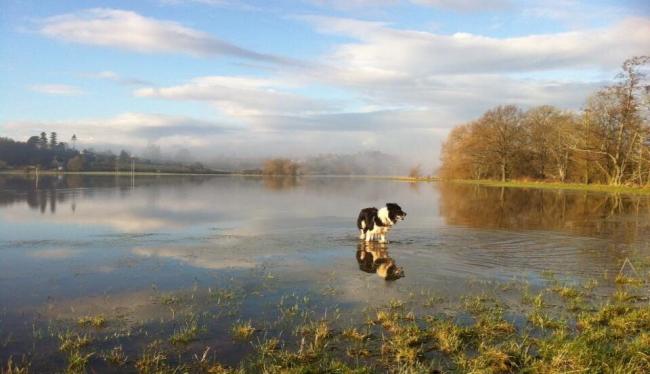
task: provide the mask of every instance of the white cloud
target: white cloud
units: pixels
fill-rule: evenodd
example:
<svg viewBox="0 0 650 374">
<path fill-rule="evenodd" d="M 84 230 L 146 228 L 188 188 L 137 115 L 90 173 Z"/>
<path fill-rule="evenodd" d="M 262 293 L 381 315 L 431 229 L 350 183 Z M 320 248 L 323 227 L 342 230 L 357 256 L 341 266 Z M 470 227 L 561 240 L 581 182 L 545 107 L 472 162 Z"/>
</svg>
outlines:
<svg viewBox="0 0 650 374">
<path fill-rule="evenodd" d="M 145 80 L 137 78 L 123 76 L 113 71 L 106 70 L 101 72 L 89 73 L 83 74 L 84 77 L 107 80 L 115 82 L 122 85 L 131 86 L 138 86 L 151 85 L 151 83 Z"/>
<path fill-rule="evenodd" d="M 503 10 L 512 7 L 513 5 L 512 1 L 508 0 L 411 0 L 412 3 L 423 5 L 466 12 L 473 11 Z"/>
<path fill-rule="evenodd" d="M 401 3 L 410 3 L 423 6 L 466 12 L 493 10 L 502 10 L 512 7 L 512 1 L 508 0 L 409 0 L 405 1 L 397 0 L 308 0 L 308 2 L 321 6 L 344 10 L 358 9 L 361 8 L 367 9 L 384 7 L 397 5 Z M 204 0 L 207 1 L 215 1 L 213 0 Z"/>
<path fill-rule="evenodd" d="M 110 147 L 114 149 L 127 148 L 143 148 L 150 142 L 155 141 L 159 144 L 170 147 L 208 146 L 211 138 L 225 133 L 237 131 L 236 127 L 229 126 L 187 117 L 140 113 L 124 113 L 113 117 L 105 118 L 48 121 L 9 121 L 4 123 L 4 129 L 19 139 L 26 139 L 30 136 L 39 133 L 44 129 L 57 132 L 62 139 L 76 134 L 78 139 L 77 147 Z"/>
<path fill-rule="evenodd" d="M 307 73 L 304 79 L 337 86 L 355 94 L 358 100 L 375 109 L 376 113 L 418 113 L 418 116 L 395 116 L 389 120 L 399 128 L 419 128 L 418 117 L 424 113 L 428 115 L 431 128 L 448 129 L 457 124 L 478 116 L 487 109 L 500 104 L 516 104 L 526 107 L 549 104 L 568 109 L 578 109 L 589 95 L 605 82 L 586 80 L 574 75 L 575 72 L 594 71 L 600 75 L 613 76 L 614 70 L 628 57 L 645 52 L 650 42 L 650 19 L 631 18 L 606 28 L 520 37 L 498 38 L 459 33 L 451 35 L 391 28 L 389 24 L 341 18 L 304 16 L 318 31 L 350 37 L 357 40 L 336 46 L 330 54 L 321 57 L 324 66 Z M 371 121 L 372 116 L 348 116 L 350 128 L 363 128 L 364 121 Z M 542 78 L 554 75 L 567 77 L 563 79 Z M 342 122 L 336 121 L 338 128 L 343 128 Z"/>
<path fill-rule="evenodd" d="M 465 33 L 449 35 L 412 30 L 394 29 L 383 23 L 326 17 L 306 16 L 302 18 L 313 24 L 319 31 L 355 38 L 357 42 L 338 45 L 329 60 L 341 68 L 363 73 L 371 72 L 380 77 L 408 73 L 414 76 L 424 77 L 434 74 L 469 74 L 495 72 L 509 73 L 538 71 L 555 69 L 586 68 L 611 69 L 618 66 L 628 57 L 646 52 L 650 41 L 650 20 L 641 18 L 629 18 L 605 28 L 549 34 L 531 35 L 520 37 L 497 38 Z"/>
<path fill-rule="evenodd" d="M 197 4 L 216 7 L 220 8 L 231 9 L 246 11 L 258 11 L 262 9 L 255 5 L 251 5 L 245 1 L 235 0 L 160 0 L 161 3 L 167 5 Z"/>
<path fill-rule="evenodd" d="M 82 11 L 50 17 L 43 20 L 39 31 L 45 36 L 56 39 L 75 43 L 129 50 L 141 53 L 181 53 L 197 56 L 226 56 L 275 63 L 290 63 L 290 61 L 276 56 L 256 52 L 218 39 L 209 34 L 183 26 L 177 22 L 160 20 L 143 16 L 135 12 L 115 9 L 95 8 Z"/>
<path fill-rule="evenodd" d="M 35 92 L 42 93 L 50 95 L 73 96 L 83 95 L 85 93 L 81 88 L 74 86 L 62 84 L 44 84 L 40 85 L 33 85 L 28 88 Z"/>
<path fill-rule="evenodd" d="M 226 114 L 237 117 L 267 114 L 303 114 L 326 111 L 332 108 L 331 104 L 324 101 L 315 100 L 308 97 L 291 92 L 288 83 L 277 80 L 260 78 L 229 76 L 209 76 L 205 77 L 198 77 L 183 85 L 159 88 L 148 87 L 135 90 L 135 96 L 176 100 L 202 101 L 210 103 Z"/>
<path fill-rule="evenodd" d="M 553 22 L 558 22 L 573 28 L 577 28 L 594 23 L 594 22 L 601 23 L 605 22 L 610 23 L 631 16 L 640 16 L 650 14 L 650 7 L 642 1 L 630 1 L 625 4 L 605 4 L 597 2 L 581 0 L 535 0 L 526 3 L 520 14 L 525 18 L 538 18 Z"/>
</svg>

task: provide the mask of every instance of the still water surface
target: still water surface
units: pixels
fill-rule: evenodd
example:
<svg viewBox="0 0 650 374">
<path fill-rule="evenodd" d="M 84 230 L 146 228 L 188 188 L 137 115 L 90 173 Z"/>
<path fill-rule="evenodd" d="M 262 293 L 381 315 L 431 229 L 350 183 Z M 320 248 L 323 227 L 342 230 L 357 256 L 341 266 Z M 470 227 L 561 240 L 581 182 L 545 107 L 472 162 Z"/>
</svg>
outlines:
<svg viewBox="0 0 650 374">
<path fill-rule="evenodd" d="M 39 326 L 97 314 L 119 319 L 131 329 L 156 322 L 161 330 L 170 319 L 170 306 L 160 302 L 161 295 L 202 290 L 229 289 L 258 296 L 254 301 L 240 303 L 212 333 L 201 334 L 202 343 L 209 343 L 236 362 L 246 350 L 225 344 L 221 335 L 233 319 L 264 320 L 275 309 L 279 295 L 311 295 L 312 301 L 326 308 L 346 310 L 381 304 L 425 288 L 445 297 L 461 295 L 472 285 L 524 279 L 534 285 L 542 282 L 548 271 L 575 283 L 616 274 L 626 257 L 650 252 L 650 197 L 618 195 L 593 192 L 498 188 L 458 184 L 409 183 L 386 180 L 334 177 L 272 178 L 169 176 L 152 177 L 74 176 L 33 179 L 0 175 L 0 332 L 2 359 L 25 352 Z M 359 208 L 381 206 L 387 202 L 398 202 L 409 215 L 389 235 L 388 253 L 405 272 L 405 277 L 391 283 L 361 268 L 356 255 L 359 248 L 355 223 Z M 211 310 L 211 306 L 195 307 L 194 313 Z M 51 359 L 46 351 L 41 358 L 43 366 Z"/>
</svg>

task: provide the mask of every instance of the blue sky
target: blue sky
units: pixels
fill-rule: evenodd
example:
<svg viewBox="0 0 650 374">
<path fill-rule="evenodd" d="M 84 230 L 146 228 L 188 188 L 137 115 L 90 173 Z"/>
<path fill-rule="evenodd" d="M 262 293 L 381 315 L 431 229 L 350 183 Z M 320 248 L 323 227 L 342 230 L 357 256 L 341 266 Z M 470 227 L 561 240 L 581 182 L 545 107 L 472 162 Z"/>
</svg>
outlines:
<svg viewBox="0 0 650 374">
<path fill-rule="evenodd" d="M 650 53 L 650 5 L 643 1 L 375 0 L 238 1 L 234 0 L 58 1 L 23 1 L 3 0 L 0 4 L 0 135 L 22 139 L 41 131 L 57 131 L 61 140 L 77 134 L 80 146 L 140 151 L 149 144 L 159 145 L 165 154 L 186 147 L 203 160 L 222 155 L 238 157 L 303 156 L 320 153 L 382 150 L 428 166 L 436 165 L 440 143 L 451 128 L 498 104 L 518 104 L 525 108 L 548 103 L 570 110 L 579 109 L 588 95 L 613 77 L 621 63 L 630 56 Z"/>
</svg>

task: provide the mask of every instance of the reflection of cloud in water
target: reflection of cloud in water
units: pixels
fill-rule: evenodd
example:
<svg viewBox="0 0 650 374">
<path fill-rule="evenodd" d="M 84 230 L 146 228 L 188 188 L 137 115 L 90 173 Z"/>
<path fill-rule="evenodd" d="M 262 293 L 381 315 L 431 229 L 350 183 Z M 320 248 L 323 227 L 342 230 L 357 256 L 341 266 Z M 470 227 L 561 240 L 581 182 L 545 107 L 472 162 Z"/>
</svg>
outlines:
<svg viewBox="0 0 650 374">
<path fill-rule="evenodd" d="M 79 254 L 79 251 L 74 250 L 65 248 L 55 248 L 51 249 L 47 249 L 29 252 L 29 256 L 34 258 L 51 259 L 63 259 L 75 256 Z"/>
<path fill-rule="evenodd" d="M 135 233 L 154 231 L 165 229 L 178 228 L 183 225 L 174 220 L 165 218 L 161 216 L 148 215 L 138 211 L 131 207 L 127 210 L 122 204 L 107 204 L 103 202 L 86 202 L 84 206 L 80 206 L 76 209 L 75 214 L 67 215 L 59 214 L 55 216 L 39 216 L 39 220 L 51 221 L 56 224 L 69 224 L 89 226 L 107 226 L 120 232 Z M 33 213 L 19 206 L 15 206 L 3 210 L 2 220 L 6 222 L 25 223 L 31 223 L 34 219 Z"/>
<path fill-rule="evenodd" d="M 137 291 L 98 296 L 88 296 L 71 299 L 56 300 L 49 303 L 45 306 L 39 307 L 38 311 L 48 318 L 59 319 L 76 319 L 83 316 L 94 315 L 102 315 L 110 319 L 116 318 L 122 316 L 127 316 L 127 321 L 129 320 L 133 322 L 157 319 L 170 316 L 169 306 L 157 302 L 160 295 L 152 290 L 139 290 Z"/>
<path fill-rule="evenodd" d="M 236 254 L 231 250 L 229 251 L 224 248 L 208 248 L 196 246 L 178 246 L 176 247 L 168 246 L 166 247 L 137 247 L 132 250 L 134 254 L 145 257 L 159 257 L 172 259 L 181 261 L 195 267 L 210 269 L 243 268 L 251 268 L 255 267 L 256 263 L 253 259 Z"/>
</svg>

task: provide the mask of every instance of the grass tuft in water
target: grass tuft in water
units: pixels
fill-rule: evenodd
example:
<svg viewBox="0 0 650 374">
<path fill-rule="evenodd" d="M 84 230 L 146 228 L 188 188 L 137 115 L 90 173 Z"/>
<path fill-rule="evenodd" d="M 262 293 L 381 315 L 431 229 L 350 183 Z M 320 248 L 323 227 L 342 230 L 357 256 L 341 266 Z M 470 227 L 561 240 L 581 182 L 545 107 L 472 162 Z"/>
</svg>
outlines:
<svg viewBox="0 0 650 374">
<path fill-rule="evenodd" d="M 179 329 L 175 330 L 169 340 L 171 344 L 178 345 L 186 345 L 195 340 L 200 330 L 196 319 L 192 319 L 184 323 Z"/>
<path fill-rule="evenodd" d="M 100 315 L 96 316 L 85 316 L 78 319 L 77 322 L 80 326 L 85 326 L 83 327 L 90 326 L 96 328 L 101 328 L 105 327 L 106 323 L 107 323 L 106 320 L 103 316 Z"/>
<path fill-rule="evenodd" d="M 105 361 L 111 365 L 115 367 L 121 367 L 125 366 L 128 361 L 128 358 L 123 350 L 122 346 L 116 346 L 109 351 L 105 352 L 102 356 Z"/>
<path fill-rule="evenodd" d="M 29 374 L 30 370 L 31 363 L 24 357 L 22 359 L 20 363 L 16 363 L 13 358 L 13 356 L 10 356 L 5 364 L 0 365 L 0 374 Z"/>
<path fill-rule="evenodd" d="M 251 321 L 246 322 L 237 322 L 231 327 L 231 331 L 232 337 L 236 340 L 240 340 L 245 341 L 251 339 L 256 329 L 252 325 Z"/>
</svg>

